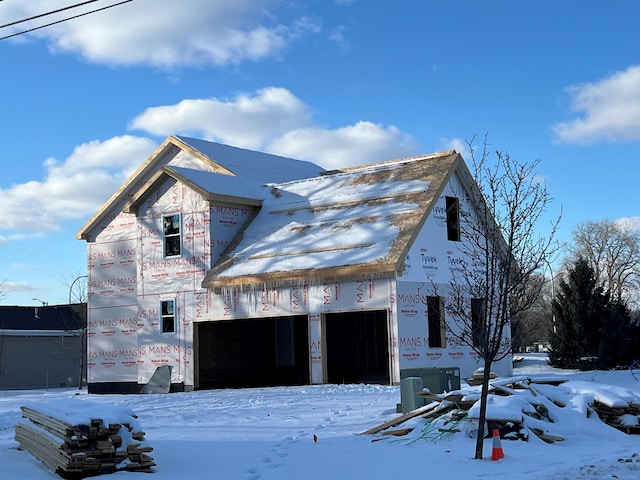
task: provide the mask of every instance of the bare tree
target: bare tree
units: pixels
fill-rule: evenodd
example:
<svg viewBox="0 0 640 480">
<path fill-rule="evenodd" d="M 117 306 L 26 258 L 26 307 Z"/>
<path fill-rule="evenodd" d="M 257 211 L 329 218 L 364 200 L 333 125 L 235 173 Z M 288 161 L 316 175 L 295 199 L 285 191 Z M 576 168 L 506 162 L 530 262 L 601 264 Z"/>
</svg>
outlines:
<svg viewBox="0 0 640 480">
<path fill-rule="evenodd" d="M 541 283 L 533 280 L 541 272 L 556 249 L 553 239 L 560 218 L 550 223 L 550 233 L 545 237 L 538 234 L 536 228 L 552 200 L 544 184 L 534 175 L 539 159 L 529 164 L 519 163 L 504 152 L 496 151 L 494 162 L 490 157 L 488 141 L 485 135 L 479 159 L 474 148 L 474 138 L 467 142 L 471 155 L 472 175 L 478 188 L 471 186 L 468 199 L 469 211 L 461 213 L 459 250 L 462 258 L 472 259 L 455 271 L 450 282 L 448 300 L 445 307 L 451 320 L 448 326 L 449 332 L 460 343 L 471 347 L 483 361 L 483 375 L 478 433 L 476 441 L 475 458 L 482 459 L 488 390 L 492 364 L 506 357 L 511 352 L 510 319 L 522 317 L 539 297 Z"/>
<path fill-rule="evenodd" d="M 69 280 L 63 276 L 63 281 L 65 285 L 69 290 L 68 301 L 69 304 L 75 303 L 77 304 L 86 303 L 88 296 L 88 289 L 87 274 L 76 273 L 71 280 Z"/>
<path fill-rule="evenodd" d="M 571 257 L 570 262 L 579 258 L 584 258 L 595 272 L 595 276 L 600 280 L 613 299 L 633 302 L 640 288 L 640 231 L 634 229 L 630 223 L 607 220 L 600 221 L 590 221 L 579 224 L 573 231 L 573 241 L 570 247 Z"/>
<path fill-rule="evenodd" d="M 512 317 L 511 322 L 511 326 L 512 348 L 519 349 L 532 345 L 537 342 L 548 342 L 549 338 L 549 333 L 552 329 L 552 312 L 551 305 L 552 297 L 550 285 L 550 281 L 540 274 L 532 277 L 529 288 L 534 289 L 532 293 L 538 292 L 539 294 L 529 310 L 520 313 L 520 315 Z"/>
<path fill-rule="evenodd" d="M 87 312 L 88 284 L 88 279 L 87 275 L 81 274 L 76 274 L 73 280 L 69 282 L 65 277 L 64 281 L 69 290 L 68 299 L 69 306 L 75 311 L 81 321 L 81 327 L 73 330 L 74 334 L 78 336 L 80 340 L 80 344 L 77 353 L 79 361 L 78 388 L 81 389 L 83 385 L 83 379 L 86 366 L 86 358 Z"/>
</svg>

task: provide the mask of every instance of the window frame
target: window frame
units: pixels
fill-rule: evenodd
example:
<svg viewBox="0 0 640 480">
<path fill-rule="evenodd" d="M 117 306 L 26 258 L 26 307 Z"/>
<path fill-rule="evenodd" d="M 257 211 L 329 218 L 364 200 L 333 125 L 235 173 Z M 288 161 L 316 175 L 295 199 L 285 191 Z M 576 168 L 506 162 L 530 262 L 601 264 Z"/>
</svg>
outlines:
<svg viewBox="0 0 640 480">
<path fill-rule="evenodd" d="M 172 213 L 170 214 L 163 214 L 161 222 L 162 226 L 163 244 L 162 246 L 163 250 L 163 258 L 170 258 L 181 257 L 183 248 L 182 229 L 182 213 Z M 178 253 L 168 254 L 168 241 L 176 238 L 178 238 Z M 166 221 L 172 219 L 177 216 L 178 227 L 177 225 L 177 232 L 172 231 L 168 232 Z M 173 228 L 175 228 L 175 220 L 170 220 Z"/>
<path fill-rule="evenodd" d="M 470 301 L 471 307 L 471 324 L 472 346 L 475 348 L 483 348 L 485 343 L 484 334 L 486 326 L 486 298 L 471 298 Z"/>
<path fill-rule="evenodd" d="M 160 315 L 160 330 L 162 334 L 176 334 L 176 309 L 177 303 L 175 299 L 170 299 L 168 300 L 160 300 L 160 307 L 159 311 Z M 167 326 L 169 321 L 171 322 L 171 330 L 167 330 Z M 169 312 L 168 304 L 171 304 L 171 311 Z M 168 307 L 165 309 L 165 305 Z"/>
<path fill-rule="evenodd" d="M 429 348 L 446 348 L 446 331 L 445 316 L 444 299 L 440 296 L 427 296 L 427 317 L 428 339 L 428 344 Z"/>
<path fill-rule="evenodd" d="M 447 239 L 450 241 L 454 241 L 458 242 L 461 241 L 460 216 L 460 202 L 458 197 L 449 196 L 445 196 L 446 228 L 447 226 Z"/>
</svg>

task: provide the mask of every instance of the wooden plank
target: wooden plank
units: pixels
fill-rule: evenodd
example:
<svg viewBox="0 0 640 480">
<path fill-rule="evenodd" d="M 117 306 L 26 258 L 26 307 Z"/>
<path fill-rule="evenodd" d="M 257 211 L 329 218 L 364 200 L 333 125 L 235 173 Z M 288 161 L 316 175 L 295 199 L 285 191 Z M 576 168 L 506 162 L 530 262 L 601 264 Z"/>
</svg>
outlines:
<svg viewBox="0 0 640 480">
<path fill-rule="evenodd" d="M 389 428 L 394 427 L 408 420 L 416 417 L 434 408 L 434 404 L 430 404 L 425 406 L 424 406 L 388 421 L 378 426 L 372 428 L 362 433 L 363 434 L 374 434 L 380 432 Z"/>
<path fill-rule="evenodd" d="M 141 444 L 144 440 L 144 432 L 135 432 L 129 424 L 115 424 L 105 425 L 103 419 L 96 417 L 89 420 L 89 425 L 71 425 L 65 421 L 30 407 L 21 407 L 24 420 L 15 425 L 15 439 L 19 444 L 19 448 L 28 451 L 42 462 L 47 468 L 64 477 L 83 477 L 116 472 L 120 470 L 151 472 L 151 467 L 156 465 L 149 453 L 153 450 L 150 446 Z M 121 430 L 126 429 L 127 437 L 132 436 L 138 443 L 129 444 L 125 450 L 116 451 L 116 446 L 121 446 L 123 442 Z"/>
</svg>

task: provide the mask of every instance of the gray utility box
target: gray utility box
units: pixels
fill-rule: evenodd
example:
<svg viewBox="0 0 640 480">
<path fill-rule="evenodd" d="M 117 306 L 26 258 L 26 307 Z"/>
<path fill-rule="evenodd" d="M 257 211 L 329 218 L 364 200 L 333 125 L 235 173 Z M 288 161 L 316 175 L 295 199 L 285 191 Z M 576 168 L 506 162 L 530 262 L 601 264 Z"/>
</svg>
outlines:
<svg viewBox="0 0 640 480">
<path fill-rule="evenodd" d="M 422 388 L 428 388 L 431 393 L 440 393 L 452 391 L 460 389 L 460 371 L 459 367 L 437 367 L 433 368 L 419 368 L 401 369 L 400 374 L 401 380 L 410 377 L 420 377 L 422 380 Z"/>
<path fill-rule="evenodd" d="M 402 413 L 408 413 L 426 404 L 425 399 L 416 395 L 423 390 L 423 385 L 421 377 L 407 377 L 402 379 L 400 384 L 401 402 L 398 406 L 398 411 Z"/>
</svg>

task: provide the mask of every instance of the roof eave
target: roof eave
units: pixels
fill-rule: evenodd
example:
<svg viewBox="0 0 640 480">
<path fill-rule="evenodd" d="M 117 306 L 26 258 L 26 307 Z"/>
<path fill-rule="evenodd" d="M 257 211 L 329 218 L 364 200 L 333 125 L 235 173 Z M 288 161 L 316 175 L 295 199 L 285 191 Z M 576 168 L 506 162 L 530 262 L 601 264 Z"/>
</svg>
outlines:
<svg viewBox="0 0 640 480">
<path fill-rule="evenodd" d="M 307 269 L 251 275 L 247 275 L 232 277 L 222 277 L 203 280 L 202 287 L 217 290 L 225 288 L 238 288 L 242 289 L 257 286 L 269 285 L 286 286 L 296 285 L 302 283 L 319 283 L 327 280 L 371 278 L 391 278 L 396 276 L 396 266 L 392 264 L 372 264 L 368 265 L 344 266 L 325 268 Z"/>
<path fill-rule="evenodd" d="M 177 137 L 170 136 L 148 157 L 128 179 L 100 208 L 85 224 L 76 234 L 76 239 L 90 241 L 91 234 L 100 222 L 105 218 L 116 203 L 122 201 L 139 179 L 154 166 L 156 159 L 161 158 L 173 148 L 183 148 L 183 144 Z"/>
<path fill-rule="evenodd" d="M 169 178 L 179 181 L 202 196 L 205 200 L 211 203 L 226 205 L 258 207 L 262 206 L 262 200 L 248 197 L 223 194 L 208 191 L 184 177 L 173 169 L 167 166 L 163 166 L 144 186 L 139 189 L 123 207 L 123 212 L 137 215 L 140 207 L 150 192 L 158 187 Z"/>
</svg>

